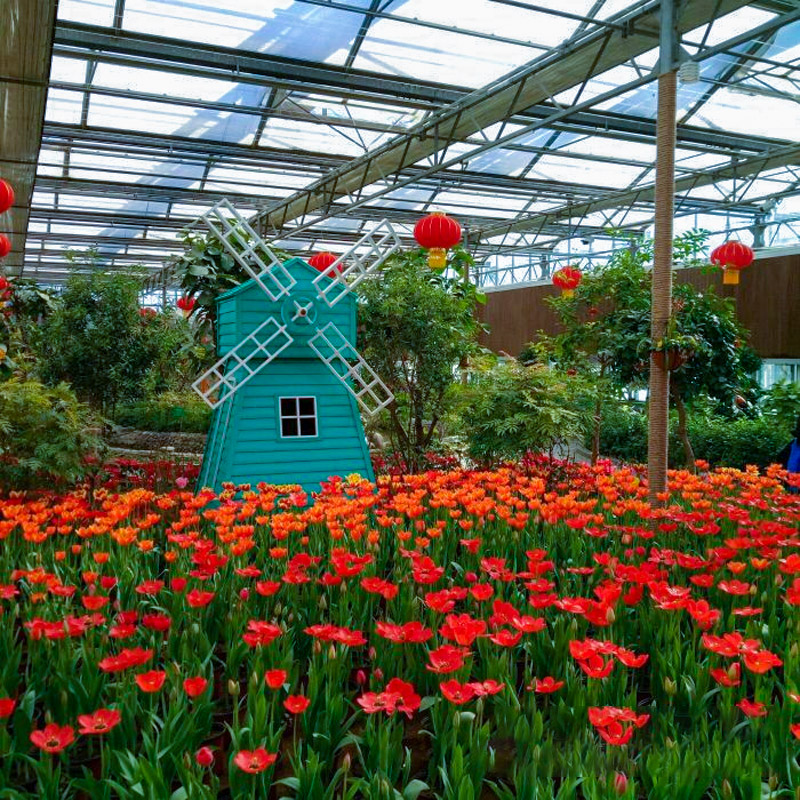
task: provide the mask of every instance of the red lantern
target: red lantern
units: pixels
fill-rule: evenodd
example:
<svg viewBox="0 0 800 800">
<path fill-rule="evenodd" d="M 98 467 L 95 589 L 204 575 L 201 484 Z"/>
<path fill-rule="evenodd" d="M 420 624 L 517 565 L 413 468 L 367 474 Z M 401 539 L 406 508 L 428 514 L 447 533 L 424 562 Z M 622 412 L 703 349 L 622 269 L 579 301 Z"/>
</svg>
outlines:
<svg viewBox="0 0 800 800">
<path fill-rule="evenodd" d="M 569 297 L 573 295 L 576 288 L 580 285 L 583 275 L 579 268 L 572 266 L 565 266 L 554 273 L 552 279 L 553 284 L 558 288 L 561 289 L 564 296 Z"/>
<path fill-rule="evenodd" d="M 446 265 L 446 251 L 460 242 L 462 234 L 461 227 L 456 221 L 442 212 L 437 211 L 430 214 L 417 222 L 414 229 L 414 238 L 421 247 L 429 250 L 428 263 L 431 269 L 442 270 Z"/>
<path fill-rule="evenodd" d="M 0 258 L 4 258 L 10 253 L 12 249 L 12 245 L 10 239 L 6 236 L 0 233 Z"/>
<path fill-rule="evenodd" d="M 314 255 L 308 260 L 308 264 L 316 269 L 320 272 L 324 272 L 330 268 L 335 263 L 339 257 L 333 253 L 329 252 L 321 252 Z M 333 277 L 335 274 L 335 270 L 330 270 L 326 273 L 329 277 Z M 341 271 L 341 266 L 340 264 L 336 271 Z"/>
<path fill-rule="evenodd" d="M 13 188 L 7 181 L 0 179 L 0 213 L 5 212 L 13 206 L 15 199 Z"/>
<path fill-rule="evenodd" d="M 737 241 L 728 241 L 716 248 L 711 254 L 710 259 L 711 263 L 723 268 L 723 284 L 739 284 L 739 271 L 748 267 L 753 263 L 755 256 L 753 249 Z"/>
<path fill-rule="evenodd" d="M 185 317 L 188 317 L 191 313 L 196 303 L 196 299 L 188 296 L 182 296 L 177 301 L 176 305 L 183 313 Z"/>
</svg>

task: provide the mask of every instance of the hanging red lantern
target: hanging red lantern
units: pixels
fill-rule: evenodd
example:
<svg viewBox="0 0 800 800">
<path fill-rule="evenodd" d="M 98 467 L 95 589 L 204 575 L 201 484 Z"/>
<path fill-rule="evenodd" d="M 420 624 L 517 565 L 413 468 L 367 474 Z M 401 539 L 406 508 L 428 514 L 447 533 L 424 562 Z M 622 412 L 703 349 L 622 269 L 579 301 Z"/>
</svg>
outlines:
<svg viewBox="0 0 800 800">
<path fill-rule="evenodd" d="M 753 263 L 755 256 L 753 249 L 739 241 L 728 241 L 716 248 L 711 254 L 710 259 L 711 263 L 723 268 L 723 283 L 732 285 L 739 284 L 739 271 L 748 267 Z"/>
<path fill-rule="evenodd" d="M 15 199 L 13 188 L 6 180 L 0 179 L 0 213 L 3 213 L 13 206 Z"/>
<path fill-rule="evenodd" d="M 574 290 L 580 285 L 583 276 L 581 270 L 574 266 L 565 266 L 554 273 L 552 279 L 553 284 L 558 288 L 562 290 L 562 295 L 566 297 L 570 297 L 574 294 Z"/>
<path fill-rule="evenodd" d="M 196 299 L 188 296 L 182 296 L 177 300 L 176 305 L 183 313 L 185 317 L 188 317 L 191 313 L 196 303 Z"/>
<path fill-rule="evenodd" d="M 460 242 L 462 234 L 461 227 L 457 221 L 447 216 L 444 212 L 436 211 L 423 218 L 416 223 L 413 234 L 418 244 L 429 251 L 428 258 L 428 265 L 435 270 L 443 270 L 446 265 L 446 251 Z"/>
<path fill-rule="evenodd" d="M 10 239 L 6 236 L 0 233 L 0 258 L 4 258 L 10 253 L 12 249 L 12 245 Z"/>
<path fill-rule="evenodd" d="M 340 258 L 335 254 L 328 251 L 317 253 L 308 260 L 308 264 L 316 269 L 320 272 L 330 271 L 326 273 L 330 278 L 334 276 L 336 272 L 341 270 L 341 264 L 335 271 L 328 269 Z"/>
</svg>

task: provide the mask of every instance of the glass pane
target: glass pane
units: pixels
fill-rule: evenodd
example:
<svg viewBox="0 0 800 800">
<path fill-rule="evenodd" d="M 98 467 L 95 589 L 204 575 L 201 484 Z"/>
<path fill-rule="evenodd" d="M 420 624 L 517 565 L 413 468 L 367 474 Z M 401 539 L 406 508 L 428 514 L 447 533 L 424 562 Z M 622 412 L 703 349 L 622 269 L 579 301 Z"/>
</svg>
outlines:
<svg viewBox="0 0 800 800">
<path fill-rule="evenodd" d="M 297 398 L 281 398 L 280 403 L 280 412 L 282 417 L 291 416 L 297 416 Z"/>
<path fill-rule="evenodd" d="M 300 435 L 305 436 L 316 436 L 316 420 L 312 417 L 309 418 L 302 418 L 300 421 Z"/>
<path fill-rule="evenodd" d="M 299 398 L 299 412 L 301 416 L 315 416 L 315 400 L 312 396 L 308 398 Z"/>
<path fill-rule="evenodd" d="M 285 419 L 281 421 L 282 435 L 285 437 L 298 436 L 298 423 L 297 419 Z"/>
</svg>

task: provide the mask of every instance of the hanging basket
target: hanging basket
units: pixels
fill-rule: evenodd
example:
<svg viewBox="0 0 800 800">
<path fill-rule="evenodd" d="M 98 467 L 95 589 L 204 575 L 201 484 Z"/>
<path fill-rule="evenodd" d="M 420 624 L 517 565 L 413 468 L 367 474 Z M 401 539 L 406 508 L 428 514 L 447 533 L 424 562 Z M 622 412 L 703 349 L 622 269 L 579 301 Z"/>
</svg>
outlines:
<svg viewBox="0 0 800 800">
<path fill-rule="evenodd" d="M 693 353 L 690 351 L 675 347 L 662 350 L 651 350 L 653 361 L 657 367 L 670 371 L 674 371 L 678 369 L 692 357 Z"/>
</svg>

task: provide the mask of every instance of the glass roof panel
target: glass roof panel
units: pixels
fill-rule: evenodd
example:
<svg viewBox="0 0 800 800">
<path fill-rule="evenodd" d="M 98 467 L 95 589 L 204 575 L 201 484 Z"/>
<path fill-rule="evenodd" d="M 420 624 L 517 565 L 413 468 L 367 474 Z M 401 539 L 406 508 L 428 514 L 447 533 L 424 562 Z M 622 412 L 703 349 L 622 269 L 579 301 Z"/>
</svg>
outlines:
<svg viewBox="0 0 800 800">
<path fill-rule="evenodd" d="M 50 88 L 48 92 L 45 115 L 46 121 L 68 124 L 79 124 L 81 120 L 83 101 L 83 93 L 79 92 Z"/>
<path fill-rule="evenodd" d="M 194 138 L 207 138 L 250 145 L 257 125 L 257 117 L 252 115 L 234 114 L 228 112 L 214 113 L 192 107 L 172 105 L 167 102 L 156 102 L 104 96 L 94 94 L 90 102 L 88 123 L 92 126 L 139 131 L 148 133 L 177 135 Z"/>
<path fill-rule="evenodd" d="M 333 124 L 319 124 L 283 119 L 270 119 L 266 125 L 259 143 L 260 146 L 316 152 L 334 153 L 353 156 L 361 155 L 381 137 L 379 133 L 347 127 L 337 127 Z"/>
<path fill-rule="evenodd" d="M 58 4 L 58 19 L 79 22 L 90 22 L 96 25 L 111 26 L 113 22 L 116 0 L 61 0 Z"/>
<path fill-rule="evenodd" d="M 293 0 L 239 0 L 235 3 L 221 3 L 217 0 L 127 0 L 124 21 L 125 29 L 158 35 L 165 31 L 179 30 L 181 37 L 188 40 L 309 60 L 342 63 L 363 19 L 361 14 L 326 8 Z M 348 0 L 355 9 L 369 7 L 369 0 Z"/>
<path fill-rule="evenodd" d="M 237 86 L 229 81 L 212 79 L 144 68 L 140 69 L 108 63 L 98 63 L 92 84 L 95 87 L 99 87 L 156 94 L 163 96 L 202 100 L 219 100 L 228 92 Z"/>
</svg>

